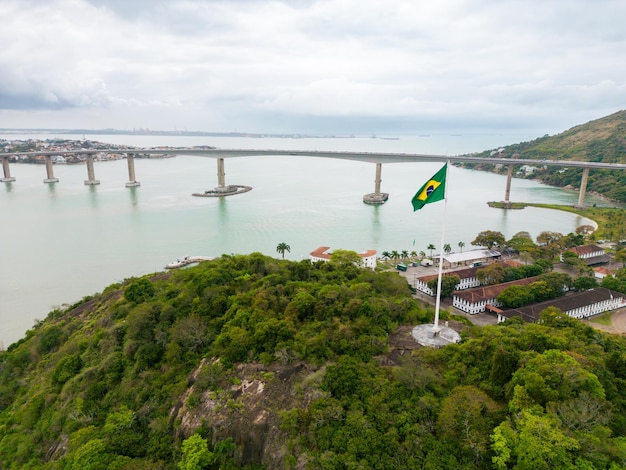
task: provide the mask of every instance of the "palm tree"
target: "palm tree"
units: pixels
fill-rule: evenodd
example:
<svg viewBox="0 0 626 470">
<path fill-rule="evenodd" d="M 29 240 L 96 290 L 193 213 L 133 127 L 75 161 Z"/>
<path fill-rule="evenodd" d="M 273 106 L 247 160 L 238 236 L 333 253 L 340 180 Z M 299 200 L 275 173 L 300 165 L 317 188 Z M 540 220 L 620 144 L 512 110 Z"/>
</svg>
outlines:
<svg viewBox="0 0 626 470">
<path fill-rule="evenodd" d="M 412 252 L 411 250 L 410 256 L 413 258 L 417 258 L 418 255 L 416 251 L 414 249 Z"/>
<path fill-rule="evenodd" d="M 452 251 L 451 246 L 448 242 L 447 244 L 444 244 L 443 249 L 446 254 L 448 254 Z"/>
<path fill-rule="evenodd" d="M 400 255 L 397 250 L 392 250 L 391 255 L 392 259 L 396 260 L 397 259 L 401 256 Z"/>
<path fill-rule="evenodd" d="M 465 245 L 466 244 L 462 241 L 461 241 L 459 242 L 458 243 L 458 247 L 460 248 L 461 254 L 463 249 L 463 248 Z"/>
<path fill-rule="evenodd" d="M 403 250 L 402 249 L 401 254 L 403 261 L 404 259 L 408 258 L 409 254 L 408 250 Z"/>
<path fill-rule="evenodd" d="M 390 252 L 386 251 L 384 251 L 380 254 L 382 254 L 383 259 L 390 259 L 391 257 L 391 256 Z"/>
<path fill-rule="evenodd" d="M 424 251 L 420 251 L 419 254 L 419 258 L 421 259 L 425 258 L 426 254 Z"/>
<path fill-rule="evenodd" d="M 290 246 L 284 242 L 282 242 L 278 244 L 276 248 L 276 251 L 282 255 L 282 259 L 284 260 L 284 256 L 285 252 L 289 252 L 290 254 Z"/>
<path fill-rule="evenodd" d="M 430 258 L 432 258 L 433 254 L 433 252 L 436 248 L 434 244 L 430 243 L 427 248 L 430 252 Z"/>
</svg>

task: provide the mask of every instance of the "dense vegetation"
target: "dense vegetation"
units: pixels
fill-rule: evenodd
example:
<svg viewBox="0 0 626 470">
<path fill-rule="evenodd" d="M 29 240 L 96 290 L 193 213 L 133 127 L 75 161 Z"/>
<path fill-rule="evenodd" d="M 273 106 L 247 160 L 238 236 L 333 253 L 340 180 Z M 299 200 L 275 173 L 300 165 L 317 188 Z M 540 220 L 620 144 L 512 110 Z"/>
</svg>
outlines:
<svg viewBox="0 0 626 470">
<path fill-rule="evenodd" d="M 477 156 L 493 156 L 540 160 L 572 160 L 614 163 L 626 163 L 626 111 L 620 111 L 609 116 L 580 125 L 554 136 L 546 136 L 530 141 L 507 146 L 499 153 L 495 149 L 482 152 Z M 626 173 L 622 170 L 611 170 L 597 169 L 590 171 L 587 190 L 601 194 L 610 199 L 626 203 Z M 526 176 L 557 187 L 571 186 L 577 189 L 580 185 L 582 169 L 549 166 L 536 169 L 534 173 Z M 506 168 L 497 169 L 492 165 L 477 165 L 473 168 L 506 172 Z"/>
<path fill-rule="evenodd" d="M 626 340 L 594 330 L 553 310 L 544 313 L 542 325 L 513 322 L 498 326 L 463 328 L 461 343 L 438 349 L 395 350 L 389 342 L 399 326 L 431 321 L 431 313 L 411 297 L 406 280 L 392 272 L 377 273 L 357 268 L 347 257 L 327 263 L 290 262 L 254 254 L 246 256 L 225 256 L 190 269 L 132 279 L 76 304 L 65 312 L 55 311 L 0 356 L 0 468 L 82 469 L 219 468 L 399 468 L 455 469 L 464 468 L 623 468 L 626 464 Z M 241 420 L 254 406 L 256 413 L 251 421 Z M 256 383 L 258 402 L 246 389 Z M 255 426 L 262 421 L 262 433 L 254 434 Z"/>
</svg>

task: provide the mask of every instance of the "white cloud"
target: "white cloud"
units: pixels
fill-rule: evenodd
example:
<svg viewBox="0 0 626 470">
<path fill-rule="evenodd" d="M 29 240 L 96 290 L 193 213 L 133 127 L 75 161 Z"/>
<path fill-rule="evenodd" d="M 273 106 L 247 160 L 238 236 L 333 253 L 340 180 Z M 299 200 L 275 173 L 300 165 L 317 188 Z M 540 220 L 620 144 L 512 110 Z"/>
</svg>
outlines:
<svg viewBox="0 0 626 470">
<path fill-rule="evenodd" d="M 469 0 L 362 2 L 357 0 L 247 1 L 175 0 L 168 1 L 54 0 L 49 2 L 2 0 L 0 40 L 4 46 L 0 52 L 0 127 L 117 127 L 182 128 L 202 130 L 241 130 L 265 132 L 312 132 L 335 125 L 367 133 L 398 123 L 405 130 L 412 123 L 461 130 L 478 126 L 489 127 L 533 128 L 552 133 L 624 108 L 626 67 L 620 57 L 626 45 L 626 35 L 620 23 L 626 12 L 626 3 L 619 1 L 527 1 Z"/>
</svg>

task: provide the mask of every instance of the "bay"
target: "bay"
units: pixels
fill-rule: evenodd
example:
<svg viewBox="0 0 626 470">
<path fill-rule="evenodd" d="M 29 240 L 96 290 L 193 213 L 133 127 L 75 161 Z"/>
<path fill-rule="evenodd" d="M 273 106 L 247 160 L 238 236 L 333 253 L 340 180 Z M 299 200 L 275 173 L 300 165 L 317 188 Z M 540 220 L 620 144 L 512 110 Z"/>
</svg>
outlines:
<svg viewBox="0 0 626 470">
<path fill-rule="evenodd" d="M 369 163 L 323 158 L 285 156 L 226 158 L 226 184 L 250 185 L 252 192 L 220 199 L 191 197 L 192 193 L 214 188 L 217 184 L 216 159 L 182 156 L 163 159 L 139 159 L 134 162 L 139 188 L 124 188 L 128 178 L 126 161 L 96 162 L 95 171 L 99 186 L 84 186 L 87 173 L 85 165 L 54 165 L 57 184 L 42 184 L 46 172 L 43 165 L 11 164 L 11 172 L 17 181 L 0 184 L 0 212 L 2 216 L 2 244 L 0 266 L 0 342 L 6 346 L 22 337 L 37 319 L 42 319 L 56 306 L 102 291 L 108 284 L 163 269 L 168 262 L 187 255 L 219 256 L 223 254 L 259 252 L 277 257 L 276 246 L 283 241 L 292 247 L 285 257 L 294 260 L 307 259 L 310 252 L 321 245 L 360 251 L 368 249 L 426 251 L 429 244 L 439 245 L 445 209 L 446 241 L 457 251 L 459 241 L 471 250 L 471 242 L 481 230 L 500 230 L 507 238 L 524 229 L 535 236 L 544 229 L 567 233 L 591 221 L 566 212 L 532 208 L 518 211 L 490 209 L 486 202 L 504 199 L 505 180 L 504 176 L 450 167 L 448 202 L 429 205 L 414 213 L 409 200 L 417 189 L 442 166 L 437 163 L 398 163 L 382 165 L 382 191 L 390 193 L 390 200 L 383 206 L 364 205 L 361 196 L 374 191 L 375 166 Z M 244 148 L 310 150 L 340 150 L 448 154 L 473 152 L 528 139 L 510 136 L 416 136 L 390 140 L 366 137 L 344 138 L 308 138 L 194 137 L 101 135 L 88 138 L 102 142 L 143 147 L 211 145 L 220 148 Z M 511 191 L 512 201 L 576 204 L 577 191 L 553 188 L 528 180 L 514 179 Z M 40 134 L 4 135 L 2 139 L 52 138 L 83 139 L 79 136 Z M 587 204 L 608 205 L 603 200 L 587 196 Z"/>
</svg>

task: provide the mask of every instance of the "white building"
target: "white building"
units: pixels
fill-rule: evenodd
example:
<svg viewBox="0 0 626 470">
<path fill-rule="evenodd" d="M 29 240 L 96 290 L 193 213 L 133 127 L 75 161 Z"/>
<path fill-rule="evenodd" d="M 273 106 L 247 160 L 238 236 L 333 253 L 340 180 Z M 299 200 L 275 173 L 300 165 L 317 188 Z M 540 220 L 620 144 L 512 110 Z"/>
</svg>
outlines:
<svg viewBox="0 0 626 470">
<path fill-rule="evenodd" d="M 613 272 L 607 268 L 603 267 L 595 267 L 594 269 L 593 267 L 594 275 L 594 276 L 599 282 L 603 280 L 606 276 L 611 275 L 613 275 Z"/>
<path fill-rule="evenodd" d="M 478 262 L 483 263 L 499 259 L 501 256 L 501 252 L 494 250 L 490 250 L 483 248 L 484 249 L 470 250 L 464 252 L 444 254 L 443 257 L 443 264 L 444 268 L 450 268 L 470 265 Z M 438 262 L 440 256 L 438 255 L 433 258 Z"/>
<path fill-rule="evenodd" d="M 444 276 L 455 276 L 459 277 L 459 283 L 455 287 L 455 291 L 464 290 L 480 286 L 480 282 L 477 276 L 477 271 L 484 266 L 480 265 L 451 271 L 447 271 L 442 274 Z M 422 276 L 415 279 L 415 283 L 414 288 L 431 296 L 436 294 L 428 287 L 428 283 L 433 279 L 437 279 L 438 275 L 436 274 L 432 274 L 430 275 Z M 500 262 L 505 268 L 510 267 L 517 267 L 522 264 L 512 260 L 506 260 Z M 451 259 L 460 259 L 475 260 L 475 253 L 466 258 L 455 257 Z M 482 253 L 478 259 L 485 259 Z M 485 250 L 473 250 L 482 252 Z M 444 262 L 446 262 L 446 257 L 444 257 Z"/>
<path fill-rule="evenodd" d="M 322 246 L 317 248 L 317 249 L 310 253 L 309 258 L 311 262 L 315 262 L 320 261 L 328 262 L 331 258 L 332 252 L 330 247 Z M 366 252 L 357 254 L 362 258 L 362 266 L 367 268 L 376 269 L 376 250 L 367 250 Z"/>
<path fill-rule="evenodd" d="M 496 297 L 511 285 L 527 285 L 537 280 L 537 276 L 526 278 L 498 284 L 474 288 L 461 291 L 456 291 L 452 293 L 453 306 L 466 313 L 473 314 L 484 312 L 488 306 L 497 307 L 501 307 Z"/>
<path fill-rule="evenodd" d="M 460 281 L 455 288 L 455 290 L 463 290 L 481 285 L 476 276 L 477 267 L 472 267 L 453 271 L 448 271 L 442 274 L 444 276 L 455 276 L 459 277 Z M 415 279 L 415 283 L 414 288 L 431 296 L 435 296 L 435 292 L 427 286 L 431 280 L 438 278 L 438 274 L 429 274 L 431 275 L 421 276 Z"/>
<path fill-rule="evenodd" d="M 596 245 L 585 245 L 570 248 L 565 251 L 568 252 L 573 252 L 582 260 L 588 265 L 592 265 L 606 263 L 610 262 L 610 257 L 608 256 L 603 248 Z M 561 261 L 563 261 L 563 257 L 561 253 Z"/>
<path fill-rule="evenodd" d="M 555 299 L 516 309 L 506 310 L 498 313 L 498 322 L 502 322 L 509 318 L 516 317 L 521 317 L 524 321 L 531 322 L 535 322 L 539 320 L 540 313 L 548 307 L 555 307 L 562 311 L 571 317 L 581 319 L 626 306 L 626 301 L 624 294 L 604 288 L 600 287 L 584 291 L 574 293 Z"/>
</svg>

